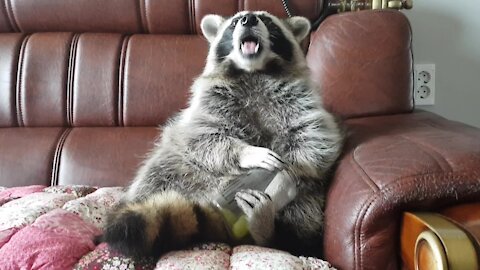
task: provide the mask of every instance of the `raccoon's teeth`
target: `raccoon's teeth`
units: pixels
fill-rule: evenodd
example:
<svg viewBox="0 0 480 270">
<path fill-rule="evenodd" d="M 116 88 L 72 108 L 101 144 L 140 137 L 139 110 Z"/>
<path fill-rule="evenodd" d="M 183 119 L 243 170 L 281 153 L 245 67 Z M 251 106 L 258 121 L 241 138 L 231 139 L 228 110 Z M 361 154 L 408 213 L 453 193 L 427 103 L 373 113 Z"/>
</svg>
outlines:
<svg viewBox="0 0 480 270">
<path fill-rule="evenodd" d="M 243 54 L 248 55 L 252 55 L 258 52 L 259 46 L 260 45 L 256 42 L 250 41 L 246 41 L 241 44 L 241 50 Z"/>
</svg>

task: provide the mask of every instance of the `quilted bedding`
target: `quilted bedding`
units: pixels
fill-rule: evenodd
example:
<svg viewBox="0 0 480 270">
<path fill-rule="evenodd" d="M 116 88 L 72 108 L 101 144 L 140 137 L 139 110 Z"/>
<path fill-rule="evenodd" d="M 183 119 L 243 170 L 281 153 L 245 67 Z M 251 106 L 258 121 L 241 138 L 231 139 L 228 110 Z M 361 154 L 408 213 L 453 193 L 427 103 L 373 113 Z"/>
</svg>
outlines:
<svg viewBox="0 0 480 270">
<path fill-rule="evenodd" d="M 92 239 L 97 235 L 101 234 L 107 210 L 118 203 L 123 194 L 123 189 L 119 187 L 99 188 L 83 186 L 60 186 L 54 187 L 34 186 L 11 188 L 0 188 L 0 269 L 62 269 L 208 269 L 334 269 L 327 262 L 311 257 L 297 257 L 285 252 L 273 249 L 246 245 L 233 247 L 220 243 L 208 243 L 192 247 L 186 250 L 174 251 L 164 254 L 157 262 L 147 258 L 135 261 L 111 249 L 105 244 L 95 245 Z"/>
</svg>

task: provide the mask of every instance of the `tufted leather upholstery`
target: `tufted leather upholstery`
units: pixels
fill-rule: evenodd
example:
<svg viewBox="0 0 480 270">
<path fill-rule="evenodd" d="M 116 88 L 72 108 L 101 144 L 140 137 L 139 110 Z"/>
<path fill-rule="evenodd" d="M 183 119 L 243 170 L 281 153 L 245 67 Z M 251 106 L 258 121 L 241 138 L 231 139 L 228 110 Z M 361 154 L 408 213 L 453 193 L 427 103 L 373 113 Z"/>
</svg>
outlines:
<svg viewBox="0 0 480 270">
<path fill-rule="evenodd" d="M 12 48 L 6 57 L 5 69 L 9 69 L 10 74 L 3 86 L 8 89 L 0 120 L 0 126 L 24 126 L 28 127 L 43 126 L 150 126 L 164 123 L 167 117 L 185 106 L 189 86 L 193 77 L 201 72 L 208 45 L 198 36 L 141 35 L 125 36 L 118 34 L 106 34 L 37 33 L 26 36 L 19 34 L 8 34 L 2 39 L 3 45 Z"/>
<path fill-rule="evenodd" d="M 263 9 L 285 17 L 281 1 L 271 0 L 216 1 L 212 0 L 107 0 L 99 1 L 77 0 L 5 0 L 0 11 L 0 186 L 14 186 L 36 184 L 83 184 L 103 186 L 126 185 L 161 131 L 157 127 L 186 104 L 189 84 L 202 71 L 208 44 L 198 35 L 200 18 L 209 12 L 227 15 L 243 9 Z M 330 16 L 312 35 L 307 56 L 313 79 L 320 85 L 325 106 L 345 119 L 349 137 L 346 148 L 333 177 L 327 200 L 325 238 L 325 258 L 341 269 L 399 269 L 398 244 L 399 219 L 403 210 L 426 210 L 480 198 L 480 130 L 425 112 L 413 111 L 411 37 L 410 25 L 401 13 L 389 11 L 369 11 Z M 293 13 L 304 15 L 313 20 L 320 15 L 322 0 L 289 0 Z"/>
<path fill-rule="evenodd" d="M 9 185 L 41 183 L 57 184 L 95 182 L 100 185 L 124 184 L 132 178 L 135 170 L 155 136 L 155 126 L 163 124 L 167 118 L 185 106 L 192 78 L 201 72 L 208 46 L 203 39 L 195 35 L 142 35 L 124 36 L 117 34 L 34 33 L 30 35 L 18 34 L 0 34 L 1 53 L 0 66 L 2 70 L 0 120 L 0 127 L 12 128 L 11 132 L 24 134 L 24 130 L 16 127 L 55 127 L 49 131 L 48 144 L 44 148 L 28 147 L 18 156 L 19 149 L 11 146 L 10 136 L 5 136 L 5 141 L 0 140 L 2 147 L 0 183 Z M 84 164 L 88 169 L 78 166 L 79 161 L 66 158 L 79 153 L 69 145 L 75 145 L 87 153 L 99 149 L 94 145 L 101 144 L 102 139 L 107 146 L 95 162 Z M 17 170 L 16 164 L 24 164 L 17 158 L 34 159 L 27 154 L 33 149 L 43 158 L 35 161 L 37 169 Z M 121 130 L 113 128 L 122 126 L 137 127 L 151 127 L 147 133 Z M 118 146 L 94 134 L 102 134 L 107 138 L 117 138 Z M 99 127 L 91 132 L 74 129 L 71 133 L 73 127 Z M 83 139 L 82 132 L 90 141 L 81 145 L 75 138 Z M 126 148 L 120 156 L 118 150 L 122 147 Z M 111 171 L 117 171 L 117 175 L 112 179 Z M 35 138 L 34 129 L 30 129 L 33 133 L 28 138 Z M 76 168 L 83 172 L 73 174 Z M 85 162 L 95 161 L 88 157 Z M 78 158 L 86 157 L 80 154 Z"/>
<path fill-rule="evenodd" d="M 274 15 L 285 17 L 285 12 L 281 1 L 249 0 L 174 0 L 114 0 L 93 2 L 89 0 L 4 0 L 4 7 L 0 9 L 0 32 L 24 32 L 28 33 L 52 31 L 59 32 L 105 32 L 128 33 L 173 34 L 193 34 L 200 33 L 200 21 L 204 15 L 212 13 L 228 16 L 241 10 L 267 10 Z M 294 14 L 301 15 L 313 20 L 319 17 L 323 4 L 323 0 L 297 0 L 289 2 L 289 7 Z"/>
</svg>

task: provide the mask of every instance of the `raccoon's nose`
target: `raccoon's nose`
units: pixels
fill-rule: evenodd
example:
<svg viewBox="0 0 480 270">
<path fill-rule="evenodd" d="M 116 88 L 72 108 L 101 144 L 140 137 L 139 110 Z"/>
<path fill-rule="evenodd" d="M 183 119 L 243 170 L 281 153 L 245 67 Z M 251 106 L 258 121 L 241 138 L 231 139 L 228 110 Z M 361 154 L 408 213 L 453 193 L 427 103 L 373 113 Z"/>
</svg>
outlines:
<svg viewBox="0 0 480 270">
<path fill-rule="evenodd" d="M 241 20 L 241 25 L 246 27 L 250 27 L 255 26 L 258 24 L 258 20 L 256 16 L 252 14 L 248 14 L 244 16 L 243 16 Z"/>
</svg>

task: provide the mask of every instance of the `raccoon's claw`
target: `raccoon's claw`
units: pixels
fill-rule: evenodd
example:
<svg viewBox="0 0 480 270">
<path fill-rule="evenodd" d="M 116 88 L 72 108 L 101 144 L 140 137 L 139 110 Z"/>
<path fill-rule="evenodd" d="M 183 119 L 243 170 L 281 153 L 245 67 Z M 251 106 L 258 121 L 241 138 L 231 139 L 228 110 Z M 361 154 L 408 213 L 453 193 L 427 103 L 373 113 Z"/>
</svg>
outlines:
<svg viewBox="0 0 480 270">
<path fill-rule="evenodd" d="M 244 190 L 237 193 L 235 197 L 237 204 L 245 214 L 249 223 L 249 230 L 252 237 L 255 240 L 256 244 L 263 245 L 268 245 L 273 236 L 275 227 L 274 225 L 275 213 L 275 206 L 268 194 L 255 190 Z"/>
<path fill-rule="evenodd" d="M 269 195 L 263 192 L 256 190 L 242 190 L 237 193 L 235 197 L 237 203 L 242 210 L 249 218 L 255 215 L 257 212 L 270 210 L 274 213 L 275 212 L 273 203 Z"/>
<path fill-rule="evenodd" d="M 282 170 L 284 166 L 284 162 L 278 154 L 274 152 L 269 149 L 261 147 L 247 146 L 243 150 L 240 154 L 239 162 L 241 168 L 247 169 L 254 168 L 263 168 L 268 170 L 273 171 L 277 169 Z"/>
</svg>

